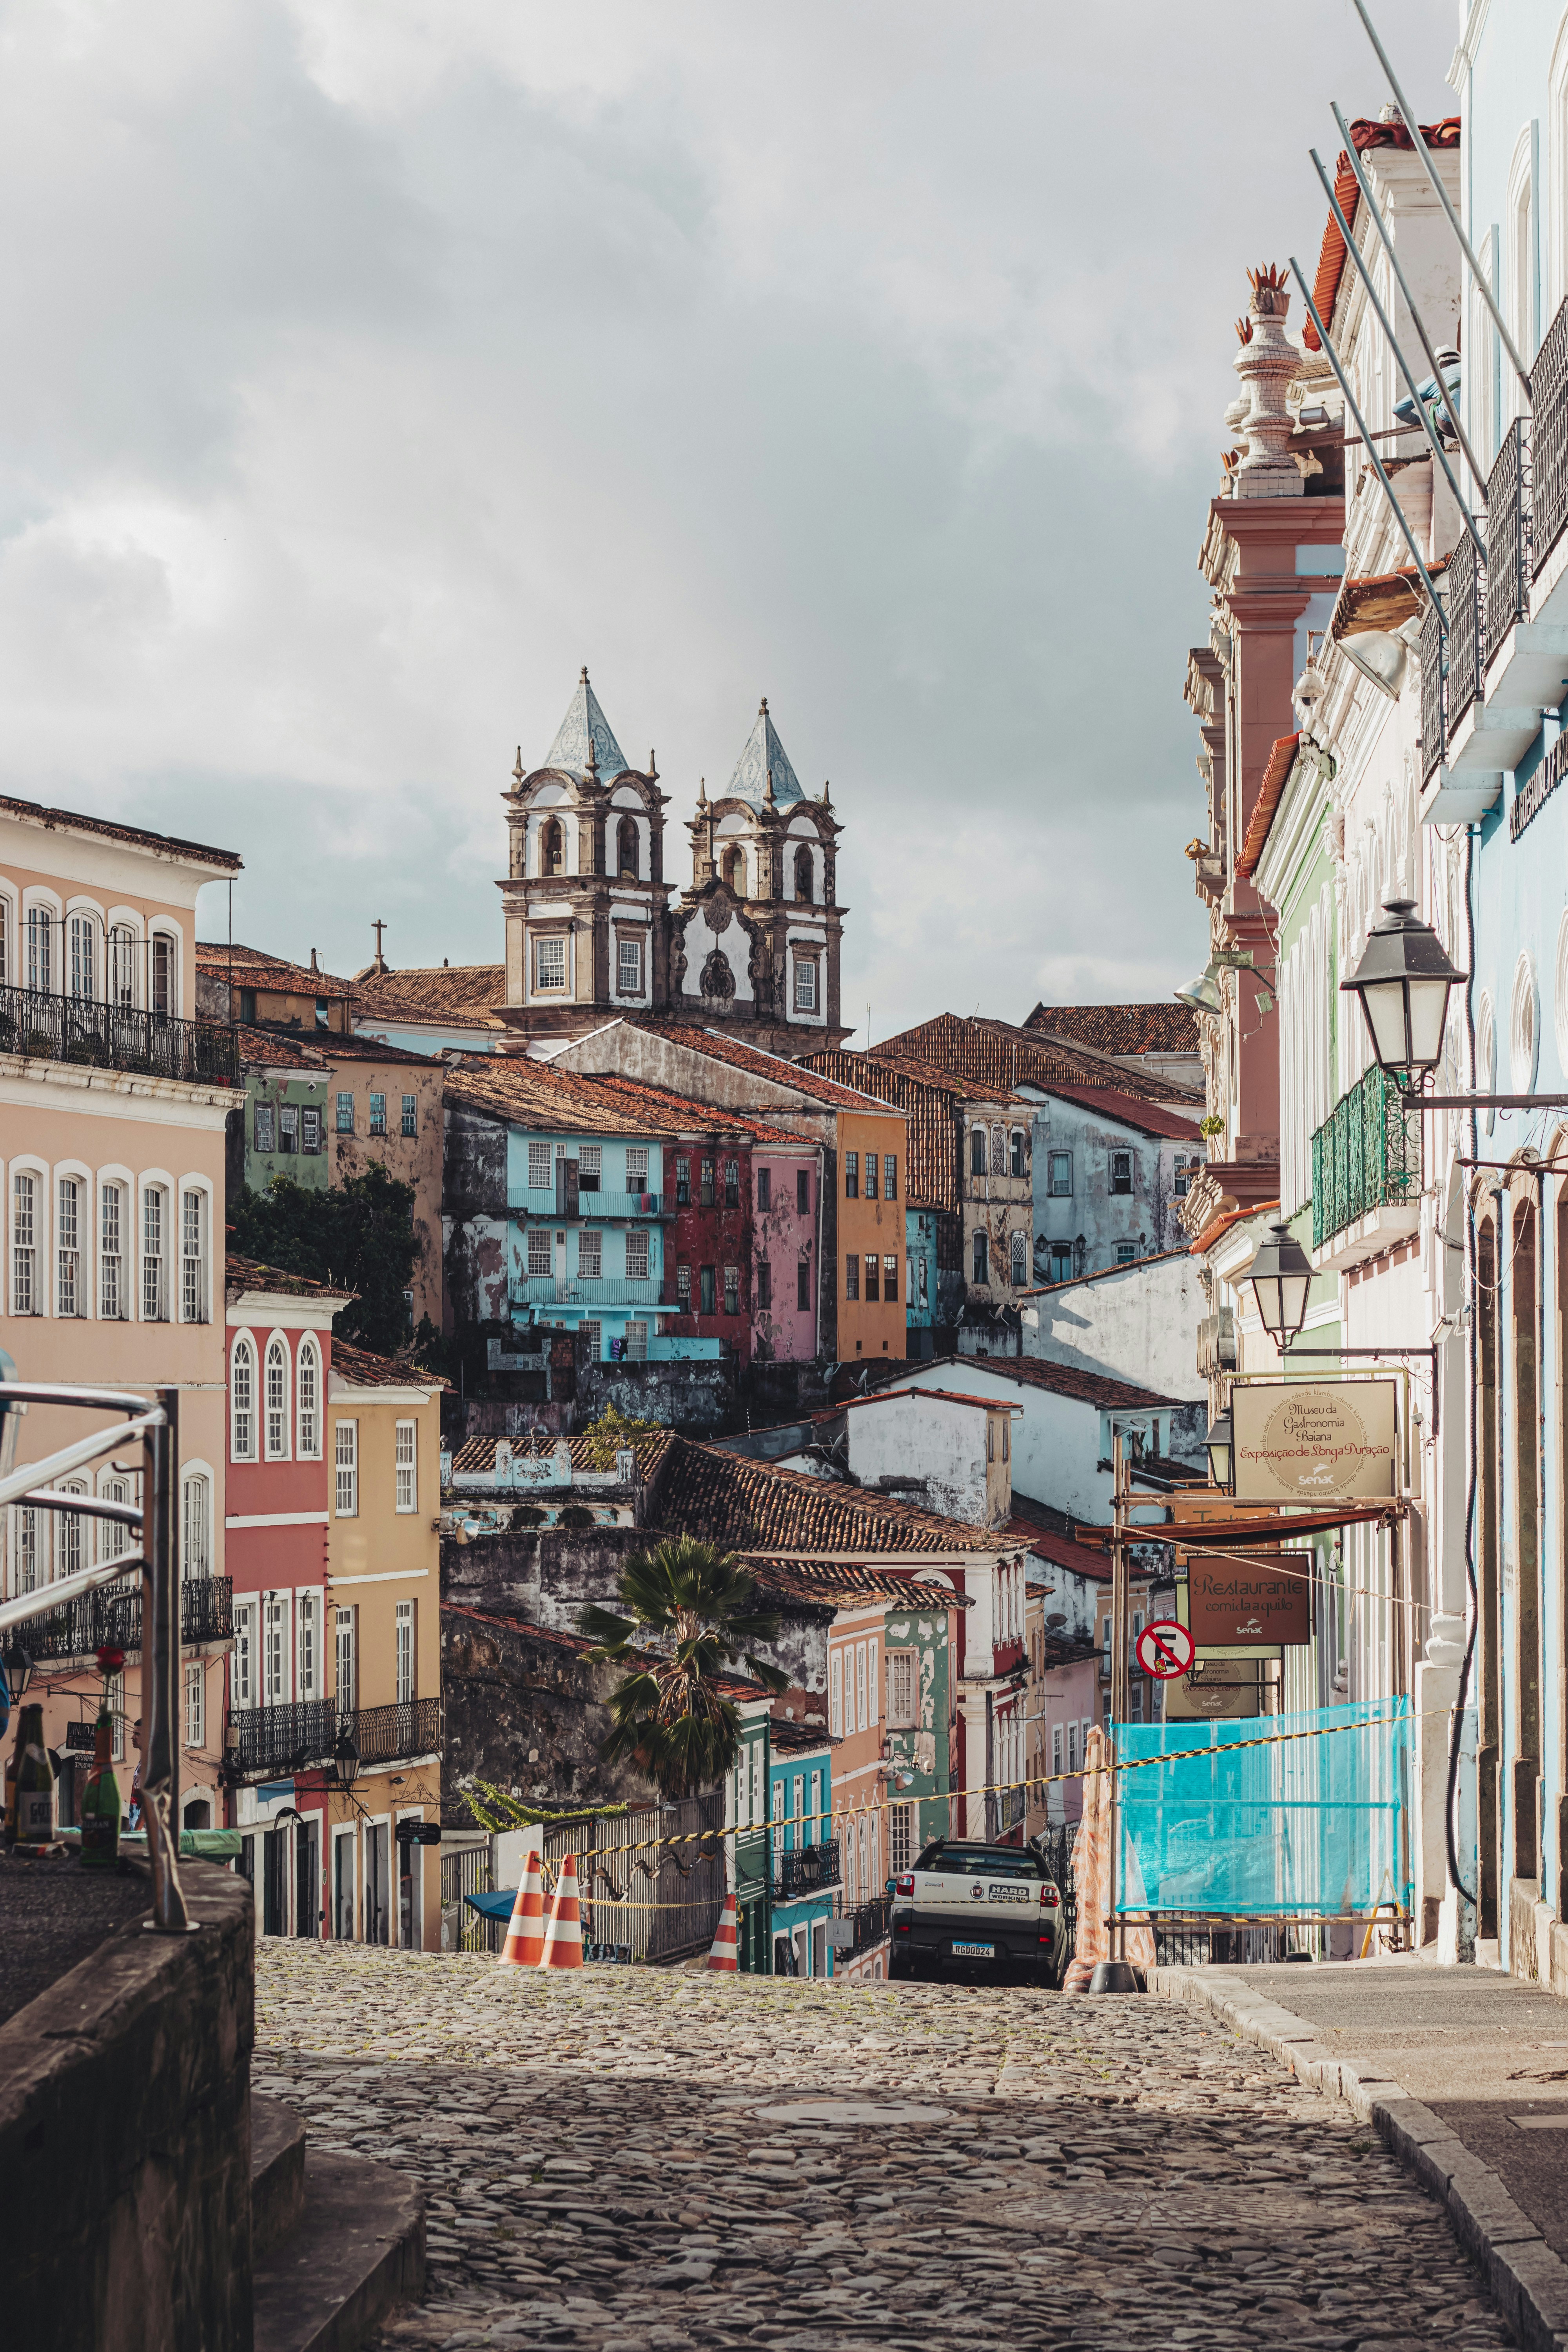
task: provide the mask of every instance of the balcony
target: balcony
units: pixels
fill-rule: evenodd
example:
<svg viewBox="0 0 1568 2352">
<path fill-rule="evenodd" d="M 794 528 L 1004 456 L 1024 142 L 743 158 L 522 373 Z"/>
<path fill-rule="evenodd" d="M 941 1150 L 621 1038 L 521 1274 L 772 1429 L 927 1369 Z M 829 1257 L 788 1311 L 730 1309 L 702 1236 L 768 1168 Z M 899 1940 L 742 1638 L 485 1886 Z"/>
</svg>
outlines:
<svg viewBox="0 0 1568 2352">
<path fill-rule="evenodd" d="M 774 1853 L 775 1893 L 781 1901 L 811 1895 L 840 1885 L 840 1846 L 837 1840 Z"/>
<path fill-rule="evenodd" d="M 361 1772 L 441 1750 L 441 1702 L 436 1698 L 417 1699 L 340 1714 L 335 1699 L 325 1698 L 231 1711 L 226 1769 L 234 1780 L 285 1779 L 312 1768 L 347 1760 L 347 1733 Z"/>
<path fill-rule="evenodd" d="M 139 1574 L 83 1594 L 27 1625 L 20 1640 L 35 1664 L 92 1660 L 100 1647 L 112 1645 L 132 1655 L 140 1653 L 142 1643 L 142 1580 Z M 183 1648 L 227 1643 L 233 1635 L 232 1580 L 208 1577 L 185 1579 L 181 1584 L 181 1640 Z"/>
<path fill-rule="evenodd" d="M 847 1914 L 853 1927 L 854 1940 L 847 1951 L 839 1950 L 838 1958 L 853 1958 L 886 1939 L 889 1932 L 890 1905 L 885 1896 L 868 1904 L 858 1906 Z"/>
<path fill-rule="evenodd" d="M 0 985 L 0 1050 L 41 1059 L 120 1070 L 133 1074 L 218 1086 L 234 1086 L 239 1081 L 236 1033 L 209 1022 L 189 1022 L 89 999 Z"/>
<path fill-rule="evenodd" d="M 1374 1254 L 1418 1228 L 1422 1170 L 1421 1117 L 1405 1109 L 1404 1091 L 1374 1064 L 1342 1099 L 1312 1138 L 1313 1262 L 1321 1268 L 1347 1266 Z"/>
<path fill-rule="evenodd" d="M 1027 1792 L 1022 1786 L 986 1795 L 986 1837 L 993 1841 L 1002 1838 L 1026 1820 Z"/>
<path fill-rule="evenodd" d="M 384 1764 L 440 1752 L 442 1743 L 441 1706 L 438 1697 L 410 1700 L 357 1711 L 344 1719 L 352 1729 L 362 1769 L 374 1769 Z"/>
</svg>

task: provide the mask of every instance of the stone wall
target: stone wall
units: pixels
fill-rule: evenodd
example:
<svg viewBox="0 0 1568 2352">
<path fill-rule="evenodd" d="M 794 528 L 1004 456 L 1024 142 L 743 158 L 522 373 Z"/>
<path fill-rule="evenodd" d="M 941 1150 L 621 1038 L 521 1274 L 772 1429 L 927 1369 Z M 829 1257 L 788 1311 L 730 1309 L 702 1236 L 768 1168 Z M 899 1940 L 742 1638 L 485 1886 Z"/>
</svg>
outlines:
<svg viewBox="0 0 1568 2352">
<path fill-rule="evenodd" d="M 18 2345 L 115 2352 L 248 2352 L 252 2340 L 249 2073 L 253 2036 L 254 1928 L 249 1885 L 215 1865 L 186 1861 L 181 1872 L 198 1931 L 177 1938 L 127 1927 L 0 2027 L 0 2179 L 5 2183 L 5 2311 L 7 2339 Z"/>
<path fill-rule="evenodd" d="M 632 1763 L 605 1764 L 598 1751 L 614 1726 L 608 1701 L 624 1671 L 619 1666 L 591 1664 L 580 1644 L 563 1643 L 529 1625 L 509 1624 L 460 1605 L 443 1607 L 441 1632 L 446 1742 L 442 1778 L 444 1822 L 452 1829 L 476 1826 L 464 1800 L 464 1786 L 477 1780 L 551 1809 L 656 1801 L 654 1787 Z"/>
</svg>

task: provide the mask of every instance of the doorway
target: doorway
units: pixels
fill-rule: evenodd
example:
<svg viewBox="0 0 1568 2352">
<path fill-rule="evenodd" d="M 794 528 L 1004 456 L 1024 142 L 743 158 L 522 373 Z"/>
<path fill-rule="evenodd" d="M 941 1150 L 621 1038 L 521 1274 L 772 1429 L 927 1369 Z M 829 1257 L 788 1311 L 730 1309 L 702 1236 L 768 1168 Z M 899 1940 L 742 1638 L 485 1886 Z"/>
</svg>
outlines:
<svg viewBox="0 0 1568 2352">
<path fill-rule="evenodd" d="M 350 1941 L 355 1940 L 355 1832 L 352 1827 L 336 1832 L 333 1842 L 333 1934 L 336 1940 Z"/>
<path fill-rule="evenodd" d="M 286 1932 L 285 1833 L 281 1830 L 270 1829 L 261 1832 L 262 1893 L 262 1929 L 265 1936 L 280 1936 Z"/>
<path fill-rule="evenodd" d="M 320 1832 L 317 1821 L 297 1822 L 295 1831 L 295 1935 L 300 1937 L 319 1937 L 321 1924 Z"/>
<path fill-rule="evenodd" d="M 365 1835 L 365 1942 L 385 1946 L 390 1942 L 391 1919 L 390 1898 L 389 1823 L 383 1822 L 367 1825 Z"/>
</svg>

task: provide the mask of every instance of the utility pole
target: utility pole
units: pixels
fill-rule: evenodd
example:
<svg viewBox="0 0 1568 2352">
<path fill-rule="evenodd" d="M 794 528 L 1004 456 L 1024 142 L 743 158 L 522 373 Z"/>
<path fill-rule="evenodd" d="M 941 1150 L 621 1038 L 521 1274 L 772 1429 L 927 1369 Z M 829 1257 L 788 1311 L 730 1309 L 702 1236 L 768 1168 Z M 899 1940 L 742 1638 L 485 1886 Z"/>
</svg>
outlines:
<svg viewBox="0 0 1568 2352">
<path fill-rule="evenodd" d="M 1112 1569 L 1110 1688 L 1111 1722 L 1107 1745 L 1110 1788 L 1109 1821 L 1110 1958 L 1113 1962 L 1125 1959 L 1125 1927 L 1117 1909 L 1120 1872 L 1120 1811 L 1118 1800 L 1117 1731 L 1127 1714 L 1128 1571 L 1124 1540 L 1123 1439 L 1119 1428 L 1112 1435 Z"/>
</svg>

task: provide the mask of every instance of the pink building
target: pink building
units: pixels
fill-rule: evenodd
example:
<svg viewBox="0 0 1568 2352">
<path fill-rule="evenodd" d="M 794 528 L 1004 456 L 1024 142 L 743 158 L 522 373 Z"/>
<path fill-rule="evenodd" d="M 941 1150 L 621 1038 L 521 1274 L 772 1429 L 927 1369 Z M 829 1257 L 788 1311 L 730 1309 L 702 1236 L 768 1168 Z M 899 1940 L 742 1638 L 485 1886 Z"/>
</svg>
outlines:
<svg viewBox="0 0 1568 2352">
<path fill-rule="evenodd" d="M 821 1243 L 821 1148 L 815 1145 L 789 1145 L 758 1140 L 752 1148 L 752 1358 L 764 1360 L 811 1361 L 818 1353 L 818 1268 Z"/>
</svg>

